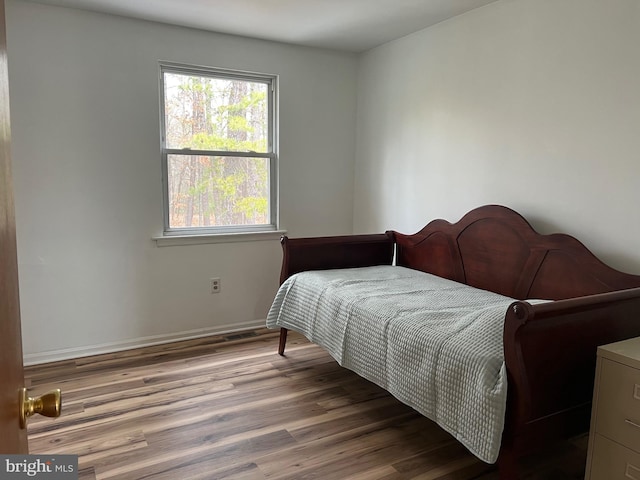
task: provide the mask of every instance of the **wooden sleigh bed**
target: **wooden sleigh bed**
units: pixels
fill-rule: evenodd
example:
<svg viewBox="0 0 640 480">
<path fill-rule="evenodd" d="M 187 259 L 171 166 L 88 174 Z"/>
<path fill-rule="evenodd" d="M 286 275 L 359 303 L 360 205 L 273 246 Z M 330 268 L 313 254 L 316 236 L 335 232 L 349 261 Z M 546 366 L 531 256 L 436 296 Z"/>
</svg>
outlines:
<svg viewBox="0 0 640 480">
<path fill-rule="evenodd" d="M 518 457 L 556 440 L 567 438 L 588 430 L 589 426 L 597 346 L 640 335 L 640 277 L 615 270 L 602 263 L 578 240 L 565 234 L 539 235 L 519 213 L 502 206 L 488 205 L 471 211 L 455 224 L 436 219 L 415 235 L 406 235 L 393 231 L 379 234 L 290 239 L 282 237 L 284 255 L 280 282 L 299 272 L 367 267 L 393 264 L 424 272 L 515 299 L 505 310 L 502 342 L 507 381 L 506 410 L 497 463 L 501 480 L 518 479 Z M 288 329 L 282 327 L 278 354 L 284 354 Z M 552 301 L 540 303 L 529 302 L 524 299 L 543 299 Z"/>
</svg>

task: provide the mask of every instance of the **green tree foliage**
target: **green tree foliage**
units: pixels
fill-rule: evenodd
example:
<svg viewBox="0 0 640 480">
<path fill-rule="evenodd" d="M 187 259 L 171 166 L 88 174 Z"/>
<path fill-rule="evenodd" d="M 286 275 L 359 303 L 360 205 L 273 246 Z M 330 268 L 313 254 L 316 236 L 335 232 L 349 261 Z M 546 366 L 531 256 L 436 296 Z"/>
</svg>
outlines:
<svg viewBox="0 0 640 480">
<path fill-rule="evenodd" d="M 168 178 L 171 227 L 253 225 L 269 223 L 269 159 L 260 157 L 233 156 L 233 152 L 268 152 L 268 120 L 267 85 L 263 83 L 171 73 L 165 73 L 165 123 L 167 147 L 171 149 L 186 149 L 183 154 L 168 155 Z M 218 155 L 203 155 L 189 152 L 189 150 L 225 152 Z"/>
</svg>

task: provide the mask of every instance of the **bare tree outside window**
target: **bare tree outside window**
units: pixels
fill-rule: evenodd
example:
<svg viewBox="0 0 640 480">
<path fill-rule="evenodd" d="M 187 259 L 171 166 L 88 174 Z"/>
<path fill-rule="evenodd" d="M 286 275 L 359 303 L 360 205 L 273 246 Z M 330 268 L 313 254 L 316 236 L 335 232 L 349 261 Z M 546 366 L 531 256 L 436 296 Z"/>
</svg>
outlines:
<svg viewBox="0 0 640 480">
<path fill-rule="evenodd" d="M 276 158 L 274 151 L 274 77 L 214 70 L 204 70 L 163 65 L 161 69 L 162 98 L 163 154 L 165 177 L 165 231 L 182 231 L 194 229 L 199 234 L 203 230 L 216 232 L 237 228 L 248 230 L 263 228 L 275 229 L 274 163 Z"/>
</svg>

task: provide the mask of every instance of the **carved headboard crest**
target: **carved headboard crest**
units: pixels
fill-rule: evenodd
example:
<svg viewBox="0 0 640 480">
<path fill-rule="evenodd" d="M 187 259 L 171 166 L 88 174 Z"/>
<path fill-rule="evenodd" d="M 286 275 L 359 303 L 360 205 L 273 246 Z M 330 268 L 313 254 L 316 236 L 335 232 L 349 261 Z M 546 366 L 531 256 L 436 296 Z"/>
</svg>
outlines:
<svg viewBox="0 0 640 480">
<path fill-rule="evenodd" d="M 557 300 L 640 286 L 640 276 L 625 274 L 609 267 L 592 254 L 583 244 L 573 237 L 565 234 L 539 235 L 520 214 L 506 207 L 497 205 L 488 205 L 472 210 L 456 223 L 452 224 L 444 220 L 434 220 L 416 234 L 410 235 L 392 232 L 396 243 L 396 264 L 431 273 L 479 288 L 493 291 L 517 299 L 535 298 Z"/>
</svg>

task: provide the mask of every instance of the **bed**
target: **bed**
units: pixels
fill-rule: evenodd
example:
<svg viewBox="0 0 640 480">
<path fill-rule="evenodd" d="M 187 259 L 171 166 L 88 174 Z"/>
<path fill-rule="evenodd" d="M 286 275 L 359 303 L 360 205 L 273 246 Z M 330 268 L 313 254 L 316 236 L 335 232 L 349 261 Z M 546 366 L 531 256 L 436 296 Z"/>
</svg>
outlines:
<svg viewBox="0 0 640 480">
<path fill-rule="evenodd" d="M 266 321 L 269 328 L 281 328 L 278 354 L 284 354 L 288 329 L 294 329 L 325 348 L 339 363 L 390 391 L 393 395 L 441 425 L 481 460 L 498 464 L 500 480 L 518 479 L 518 457 L 538 448 L 588 430 L 597 346 L 640 335 L 640 277 L 615 270 L 602 263 L 579 240 L 565 234 L 539 235 L 519 213 L 499 205 L 487 205 L 471 211 L 455 224 L 437 219 L 412 236 L 393 231 L 379 234 L 308 238 L 282 238 L 283 258 L 280 287 Z"/>
</svg>

